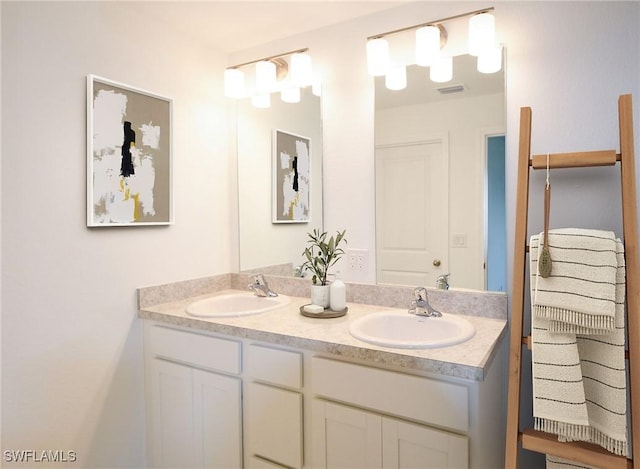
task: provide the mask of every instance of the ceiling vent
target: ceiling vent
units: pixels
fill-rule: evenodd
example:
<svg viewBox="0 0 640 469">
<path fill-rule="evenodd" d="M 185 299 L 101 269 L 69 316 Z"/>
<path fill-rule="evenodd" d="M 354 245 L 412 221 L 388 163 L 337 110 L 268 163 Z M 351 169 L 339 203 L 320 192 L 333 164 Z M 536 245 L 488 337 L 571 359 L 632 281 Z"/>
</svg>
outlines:
<svg viewBox="0 0 640 469">
<path fill-rule="evenodd" d="M 455 84 L 457 85 L 452 85 L 444 87 L 437 88 L 436 90 L 441 94 L 450 94 L 454 93 L 463 92 L 465 88 L 463 84 Z"/>
</svg>

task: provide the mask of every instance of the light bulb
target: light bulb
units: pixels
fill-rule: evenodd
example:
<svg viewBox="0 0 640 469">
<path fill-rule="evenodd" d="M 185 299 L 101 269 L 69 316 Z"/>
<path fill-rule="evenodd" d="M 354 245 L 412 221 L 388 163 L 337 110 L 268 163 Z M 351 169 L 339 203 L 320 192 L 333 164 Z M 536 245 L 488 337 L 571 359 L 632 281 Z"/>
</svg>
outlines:
<svg viewBox="0 0 640 469">
<path fill-rule="evenodd" d="M 385 75 L 389 66 L 389 46 L 387 41 L 383 38 L 378 38 L 367 41 L 367 57 L 368 71 L 370 75 L 377 76 Z"/>
<path fill-rule="evenodd" d="M 259 93 L 268 93 L 273 90 L 276 86 L 277 81 L 276 76 L 276 66 L 274 62 L 262 60 L 256 63 L 255 67 L 256 73 L 256 88 Z"/>
<path fill-rule="evenodd" d="M 232 98 L 239 98 L 245 95 L 245 88 L 244 73 L 242 70 L 235 68 L 229 68 L 225 70 L 224 78 L 225 96 Z"/>
<path fill-rule="evenodd" d="M 260 94 L 256 94 L 252 95 L 251 100 L 253 106 L 257 108 L 269 108 L 271 103 L 270 100 L 270 94 L 268 93 L 258 93 Z"/>
<path fill-rule="evenodd" d="M 401 90 L 407 87 L 406 66 L 397 66 L 389 69 L 385 77 L 385 83 L 386 87 L 390 90 Z"/>
<path fill-rule="evenodd" d="M 469 55 L 478 56 L 490 48 L 495 47 L 495 17 L 490 13 L 483 13 L 472 16 L 469 20 Z"/>
<path fill-rule="evenodd" d="M 486 74 L 498 72 L 501 68 L 502 64 L 502 51 L 501 47 L 492 47 L 479 55 L 477 59 L 477 71 Z"/>
<path fill-rule="evenodd" d="M 299 87 L 288 87 L 281 90 L 281 101 L 288 103 L 296 103 L 300 102 L 301 93 Z"/>
<path fill-rule="evenodd" d="M 435 82 L 441 83 L 450 81 L 453 76 L 453 62 L 452 57 L 442 57 L 430 67 L 430 79 Z"/>
<path fill-rule="evenodd" d="M 422 66 L 431 66 L 440 56 L 440 29 L 436 26 L 426 26 L 416 30 L 415 38 L 416 40 L 416 64 Z"/>
<path fill-rule="evenodd" d="M 313 79 L 312 72 L 312 64 L 310 55 L 306 53 L 296 53 L 291 56 L 291 68 L 290 72 L 291 82 L 294 86 L 301 87 L 305 87 L 310 85 Z"/>
</svg>

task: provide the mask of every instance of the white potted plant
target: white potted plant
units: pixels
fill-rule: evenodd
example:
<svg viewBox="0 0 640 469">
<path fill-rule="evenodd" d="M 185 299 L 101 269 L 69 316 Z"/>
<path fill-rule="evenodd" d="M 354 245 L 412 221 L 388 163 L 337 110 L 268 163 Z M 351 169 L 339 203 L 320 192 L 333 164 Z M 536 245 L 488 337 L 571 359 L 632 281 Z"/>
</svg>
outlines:
<svg viewBox="0 0 640 469">
<path fill-rule="evenodd" d="M 325 308 L 329 307 L 329 286 L 327 280 L 328 269 L 335 264 L 342 256 L 345 252 L 340 246 L 341 242 L 348 243 L 344 237 L 346 230 L 341 232 L 337 231 L 335 237 L 333 235 L 327 240 L 328 233 L 315 229 L 310 233 L 308 233 L 309 238 L 308 242 L 309 246 L 304 250 L 303 255 L 306 259 L 302 266 L 303 269 L 309 270 L 312 274 L 311 299 L 312 303 Z"/>
</svg>

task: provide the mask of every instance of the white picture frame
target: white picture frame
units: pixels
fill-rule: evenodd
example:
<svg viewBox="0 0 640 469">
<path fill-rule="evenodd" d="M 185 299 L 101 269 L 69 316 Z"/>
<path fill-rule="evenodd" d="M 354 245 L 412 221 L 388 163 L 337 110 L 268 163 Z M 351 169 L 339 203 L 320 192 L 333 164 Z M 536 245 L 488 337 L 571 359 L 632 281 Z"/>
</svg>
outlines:
<svg viewBox="0 0 640 469">
<path fill-rule="evenodd" d="M 87 227 L 100 227 L 154 225 L 169 225 L 173 223 L 172 113 L 173 101 L 166 97 L 93 75 L 87 75 Z"/>
</svg>

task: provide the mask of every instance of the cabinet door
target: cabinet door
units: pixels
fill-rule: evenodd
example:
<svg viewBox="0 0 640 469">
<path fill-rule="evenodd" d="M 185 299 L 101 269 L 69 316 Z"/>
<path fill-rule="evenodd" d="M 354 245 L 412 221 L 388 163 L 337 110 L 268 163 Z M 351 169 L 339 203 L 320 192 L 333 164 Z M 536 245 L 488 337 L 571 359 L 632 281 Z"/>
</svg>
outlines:
<svg viewBox="0 0 640 469">
<path fill-rule="evenodd" d="M 193 403 L 195 438 L 195 460 L 198 467 L 224 468 L 242 468 L 241 383 L 239 379 L 214 373 L 193 369 Z"/>
<path fill-rule="evenodd" d="M 468 441 L 466 437 L 443 431 L 436 430 L 423 426 L 385 417 L 383 417 L 383 468 L 395 469 L 421 468 L 430 469 L 448 469 L 453 468 L 460 469 L 469 468 L 468 449 Z"/>
<path fill-rule="evenodd" d="M 312 468 L 365 468 L 370 469 L 382 467 L 382 418 L 378 415 L 365 411 L 316 399 L 314 399 L 312 409 Z"/>
<path fill-rule="evenodd" d="M 292 468 L 302 468 L 303 456 L 303 435 L 302 394 L 253 382 L 249 382 L 247 386 L 246 407 L 247 414 L 245 419 L 248 429 L 248 436 L 249 454 L 258 456 Z"/>
<path fill-rule="evenodd" d="M 194 467 L 194 434 L 192 396 L 192 370 L 188 367 L 153 358 L 150 362 L 151 368 L 149 398 L 150 402 L 149 423 L 151 450 L 151 466 L 159 468 L 170 467 Z"/>
</svg>

